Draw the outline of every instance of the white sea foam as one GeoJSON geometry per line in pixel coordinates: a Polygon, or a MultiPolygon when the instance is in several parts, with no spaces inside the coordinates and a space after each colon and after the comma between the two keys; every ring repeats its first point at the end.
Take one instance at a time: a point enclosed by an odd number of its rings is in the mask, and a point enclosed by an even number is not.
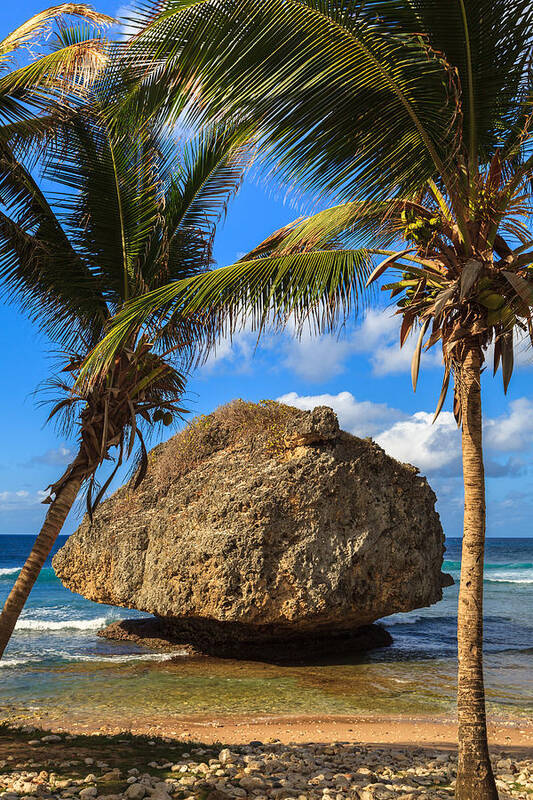
{"type": "Polygon", "coordinates": [[[19,620],[16,626],[16,630],[35,631],[55,631],[71,629],[72,630],[96,630],[105,626],[108,621],[105,617],[96,618],[88,620],[74,619],[59,621],[53,621],[42,619],[31,619],[23,618],[19,620]]]}
{"type": "Polygon", "coordinates": [[[13,575],[21,571],[21,567],[9,567],[7,568],[0,568],[0,576],[5,575],[13,575]]]}
{"type": "Polygon", "coordinates": [[[53,654],[45,653],[31,657],[21,658],[9,658],[0,661],[0,668],[14,668],[31,664],[38,666],[40,663],[48,661],[52,657],[54,661],[73,662],[84,662],[107,664],[113,665],[118,663],[137,662],[163,662],[171,660],[175,658],[188,655],[187,650],[177,650],[170,653],[164,653],[116,655],[105,656],[103,655],[91,655],[72,654],[65,651],[53,654]]]}
{"type": "Polygon", "coordinates": [[[4,668],[15,667],[20,665],[29,663],[30,659],[13,658],[11,659],[6,659],[0,660],[0,668],[4,668]]]}
{"type": "Polygon", "coordinates": [[[413,625],[418,623],[422,621],[424,617],[417,615],[413,615],[407,616],[407,614],[393,614],[388,617],[381,619],[380,622],[387,626],[402,625],[413,625]]]}
{"type": "Polygon", "coordinates": [[[189,655],[187,650],[177,650],[172,652],[166,653],[140,654],[131,654],[118,656],[114,655],[108,656],[93,656],[77,655],[67,656],[68,660],[74,661],[91,662],[109,663],[113,664],[118,663],[123,663],[135,661],[149,661],[162,662],[171,660],[177,657],[189,655]]]}
{"type": "Polygon", "coordinates": [[[484,581],[490,583],[498,583],[533,584],[533,569],[530,564],[517,564],[516,566],[510,565],[502,565],[500,568],[496,567],[485,572],[484,581]]]}

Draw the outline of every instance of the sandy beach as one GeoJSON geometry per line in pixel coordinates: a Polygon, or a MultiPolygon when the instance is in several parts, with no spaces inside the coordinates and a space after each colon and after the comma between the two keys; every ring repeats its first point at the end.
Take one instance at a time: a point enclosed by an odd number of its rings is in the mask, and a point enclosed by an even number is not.
{"type": "MultiPolygon", "coordinates": [[[[457,723],[446,717],[372,717],[292,715],[280,716],[263,716],[233,715],[229,716],[193,715],[167,719],[157,717],[150,723],[125,716],[121,725],[97,717],[87,720],[50,715],[43,719],[37,715],[25,719],[26,724],[37,725],[54,732],[86,735],[94,734],[117,735],[125,732],[137,736],[153,736],[212,744],[222,742],[229,745],[245,745],[255,741],[267,742],[277,740],[285,744],[313,742],[325,744],[337,742],[361,743],[402,747],[416,746],[456,749],[457,723]]],[[[533,723],[526,720],[501,720],[488,720],[490,743],[494,748],[513,749],[533,756],[533,723]]]]}

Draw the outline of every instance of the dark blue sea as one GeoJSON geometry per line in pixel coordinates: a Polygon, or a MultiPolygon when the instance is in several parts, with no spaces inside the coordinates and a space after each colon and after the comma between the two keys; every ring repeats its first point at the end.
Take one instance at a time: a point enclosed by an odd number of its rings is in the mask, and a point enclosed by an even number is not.
{"type": "MultiPolygon", "coordinates": [[[[108,642],[96,636],[96,631],[111,621],[143,614],[90,602],[64,588],[48,563],[42,572],[0,665],[0,717],[34,717],[86,719],[91,716],[117,720],[148,718],[152,719],[194,714],[225,714],[237,709],[243,714],[319,713],[377,715],[396,714],[453,716],[456,666],[456,614],[461,540],[448,538],[443,570],[452,574],[457,584],[444,590],[444,599],[431,607],[389,617],[381,621],[394,637],[394,645],[367,654],[301,667],[210,659],[195,660],[154,653],[129,643],[108,642]]],[[[533,712],[533,539],[488,539],[485,568],[485,662],[488,701],[492,714],[517,721],[533,712]]],[[[33,536],[4,536],[0,536],[0,604],[3,602],[31,546],[33,536]]]]}

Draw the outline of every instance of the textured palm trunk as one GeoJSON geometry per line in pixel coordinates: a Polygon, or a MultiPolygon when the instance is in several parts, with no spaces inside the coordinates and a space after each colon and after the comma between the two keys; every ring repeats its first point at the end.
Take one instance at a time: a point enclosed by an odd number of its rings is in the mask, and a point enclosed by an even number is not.
{"type": "Polygon", "coordinates": [[[464,495],[464,524],[458,614],[458,693],[459,753],[456,792],[456,800],[497,800],[498,796],[488,751],[483,671],[483,575],[485,532],[485,485],[482,442],[482,418],[480,381],[481,351],[477,345],[473,344],[467,348],[458,376],[462,415],[462,440],[464,495]]]}
{"type": "Polygon", "coordinates": [[[49,554],[78,495],[83,478],[76,476],[67,483],[50,506],[41,530],[36,539],[31,552],[26,561],[5,603],[0,616],[0,657],[1,659],[20,615],[31,591],[49,554]]]}

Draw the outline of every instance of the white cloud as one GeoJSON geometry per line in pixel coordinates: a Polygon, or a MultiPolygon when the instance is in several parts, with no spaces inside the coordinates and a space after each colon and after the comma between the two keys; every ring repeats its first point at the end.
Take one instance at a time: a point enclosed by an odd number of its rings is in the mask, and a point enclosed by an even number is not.
{"type": "Polygon", "coordinates": [[[141,12],[135,8],[133,3],[127,3],[119,6],[113,17],[118,21],[110,29],[108,35],[113,35],[115,39],[122,40],[128,39],[133,36],[138,32],[138,26],[142,19],[141,12]]]}
{"type": "Polygon", "coordinates": [[[61,465],[66,465],[72,461],[75,455],[74,451],[69,447],[62,443],[58,448],[50,449],[44,453],[33,457],[28,464],[32,465],[36,464],[61,465]]]}
{"type": "Polygon", "coordinates": [[[38,505],[49,493],[40,491],[30,493],[25,490],[18,490],[16,491],[0,491],[0,511],[10,511],[22,509],[26,509],[30,507],[38,505]]]}
{"type": "Polygon", "coordinates": [[[344,362],[354,351],[354,346],[352,341],[348,339],[340,339],[333,335],[325,335],[314,337],[306,333],[301,339],[285,339],[283,348],[285,355],[282,365],[300,377],[313,382],[325,381],[344,371],[344,362]]]}
{"type": "Polygon", "coordinates": [[[525,397],[510,402],[508,412],[495,419],[487,419],[485,426],[485,442],[486,446],[498,451],[523,451],[529,449],[533,441],[533,403],[525,397]]]}
{"type": "MultiPolygon", "coordinates": [[[[418,331],[414,331],[408,338],[403,347],[400,348],[399,336],[400,332],[400,317],[393,314],[391,310],[369,310],[366,314],[364,320],[354,333],[354,352],[367,353],[373,368],[373,373],[378,376],[409,371],[418,336],[418,331]]],[[[442,365],[442,359],[439,347],[435,346],[428,352],[423,352],[421,362],[421,370],[442,365]]]]}
{"type": "MultiPolygon", "coordinates": [[[[263,334],[258,342],[257,332],[253,332],[247,324],[231,339],[223,338],[209,357],[204,367],[208,372],[221,363],[231,364],[237,372],[249,371],[253,366],[253,360],[256,350],[279,354],[279,364],[296,376],[310,382],[324,382],[344,372],[348,360],[355,355],[366,356],[376,377],[410,372],[412,357],[416,346],[419,330],[414,330],[401,349],[399,344],[400,318],[389,309],[381,310],[369,309],[359,325],[346,327],[339,335],[333,334],[315,335],[307,329],[298,337],[293,323],[289,323],[284,334],[263,334]]],[[[423,351],[420,370],[442,368],[442,358],[441,347],[438,343],[428,351],[423,351]]],[[[516,343],[515,360],[517,367],[533,367],[533,352],[523,337],[516,343]]],[[[490,347],[486,356],[487,365],[492,363],[493,351],[490,347]]]]}
{"type": "Polygon", "coordinates": [[[363,437],[376,434],[395,421],[406,417],[407,415],[396,409],[390,408],[386,403],[374,403],[370,401],[357,401],[350,392],[345,391],[336,395],[324,394],[309,396],[299,396],[295,391],[279,397],[277,401],[306,410],[311,410],[318,405],[324,405],[333,408],[338,416],[341,427],[358,436],[363,437]]]}
{"type": "MultiPolygon", "coordinates": [[[[360,437],[371,435],[388,454],[400,461],[413,464],[425,474],[451,478],[461,476],[461,436],[452,412],[442,412],[433,424],[433,413],[419,411],[409,415],[384,403],[358,400],[348,391],[335,395],[325,394],[301,396],[294,392],[283,395],[277,400],[309,411],[317,405],[329,405],[337,414],[342,428],[360,437]]],[[[522,473],[526,467],[524,461],[512,454],[529,449],[533,443],[533,404],[526,398],[511,402],[507,413],[496,419],[487,418],[485,422],[485,464],[487,477],[500,477],[522,473]],[[507,460],[501,461],[503,451],[509,454],[507,460]]]]}
{"type": "MultiPolygon", "coordinates": [[[[389,374],[409,372],[417,338],[417,332],[410,336],[401,349],[399,342],[400,318],[392,314],[390,310],[371,310],[367,311],[363,320],[357,327],[347,330],[340,336],[332,335],[313,336],[310,332],[305,332],[300,339],[291,337],[285,341],[284,347],[285,357],[283,364],[299,376],[311,381],[324,381],[343,372],[347,359],[356,354],[367,355],[374,375],[382,377],[389,374]]],[[[440,349],[436,347],[431,351],[422,355],[421,370],[442,365],[440,349]]]]}
{"type": "MultiPolygon", "coordinates": [[[[403,348],[399,347],[399,318],[392,315],[390,311],[369,310],[360,324],[354,328],[348,328],[339,335],[333,334],[314,335],[310,330],[305,330],[299,337],[295,335],[295,324],[289,324],[284,334],[261,336],[260,347],[263,351],[276,351],[281,354],[280,364],[297,376],[311,382],[323,382],[343,372],[349,358],[355,355],[367,355],[374,375],[379,376],[409,371],[412,357],[416,344],[416,332],[408,339],[403,348]]],[[[250,370],[256,349],[257,335],[246,326],[231,339],[222,338],[203,368],[209,371],[224,362],[231,364],[239,371],[250,370]]],[[[441,366],[440,348],[434,347],[431,352],[422,354],[421,370],[441,366]]]]}
{"type": "Polygon", "coordinates": [[[357,436],[373,436],[375,440],[388,454],[401,461],[414,464],[425,472],[457,471],[460,464],[460,438],[453,414],[444,411],[432,425],[433,414],[422,411],[409,415],[384,403],[376,403],[369,401],[359,401],[349,392],[345,391],[336,395],[326,394],[307,396],[299,396],[295,391],[284,395],[277,400],[309,411],[317,405],[330,406],[337,413],[341,427],[357,436]]]}
{"type": "Polygon", "coordinates": [[[237,372],[247,372],[251,367],[251,363],[256,349],[257,341],[257,334],[245,328],[238,332],[232,337],[221,337],[202,366],[202,371],[210,373],[225,362],[234,365],[237,372]]]}
{"type": "Polygon", "coordinates": [[[433,473],[456,473],[460,467],[461,440],[453,414],[449,412],[442,412],[433,425],[433,415],[420,410],[407,419],[399,421],[377,436],[376,440],[388,454],[401,461],[415,464],[422,472],[433,473]]]}

